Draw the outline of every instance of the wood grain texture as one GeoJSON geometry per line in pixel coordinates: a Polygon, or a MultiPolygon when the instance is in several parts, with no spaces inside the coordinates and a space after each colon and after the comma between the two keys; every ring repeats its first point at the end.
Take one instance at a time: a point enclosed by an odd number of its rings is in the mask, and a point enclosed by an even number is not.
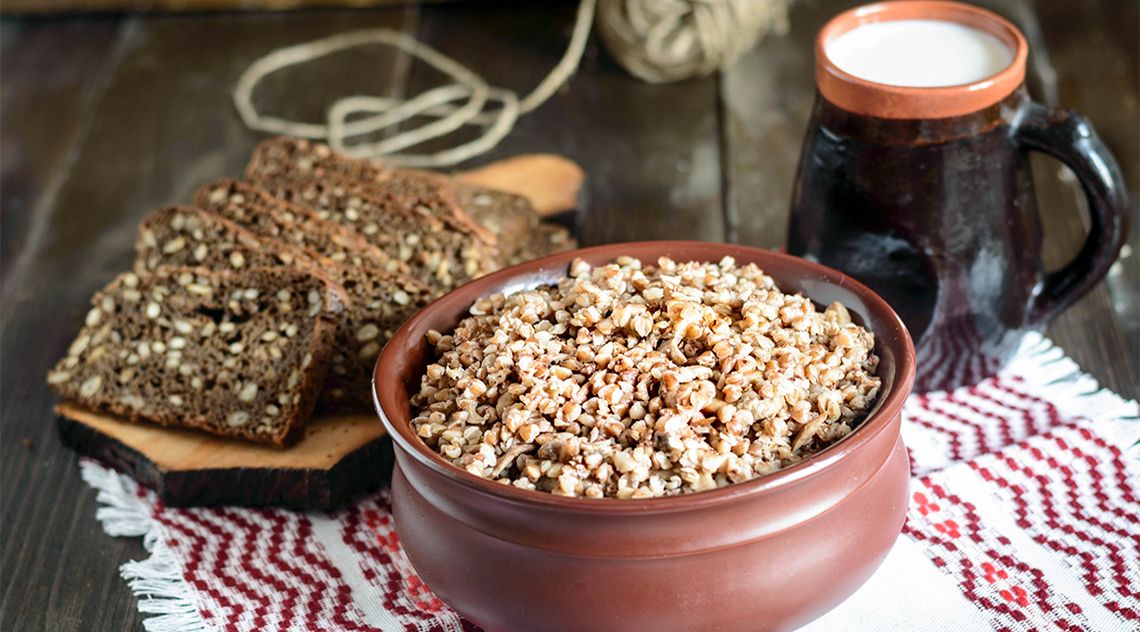
{"type": "MultiPolygon", "coordinates": [[[[579,218],[579,239],[583,245],[629,240],[683,237],[716,241],[723,240],[715,76],[656,87],[632,79],[601,50],[593,38],[586,50],[581,72],[539,109],[520,118],[513,132],[493,151],[476,162],[480,164],[519,153],[550,152],[565,155],[587,169],[584,212],[579,218]]],[[[562,2],[558,6],[516,3],[504,8],[486,3],[424,7],[418,36],[424,42],[464,62],[492,84],[510,87],[524,96],[543,79],[563,54],[573,22],[576,3],[562,2]]],[[[438,74],[414,64],[407,88],[411,94],[438,84],[438,74]]]]}
{"type": "Polygon", "coordinates": [[[154,491],[167,506],[203,506],[218,505],[281,506],[302,509],[334,509],[356,494],[375,489],[387,479],[392,463],[391,445],[375,415],[345,415],[311,419],[306,425],[303,438],[287,449],[221,438],[192,430],[135,423],[110,415],[97,413],[66,402],[56,407],[61,442],[81,454],[92,457],[125,472],[154,491]]]}
{"type": "MultiPolygon", "coordinates": [[[[173,12],[218,11],[250,11],[257,10],[280,11],[294,9],[388,7],[397,7],[416,4],[418,0],[7,0],[2,7],[2,13],[24,15],[45,15],[72,12],[168,11],[173,12]]],[[[421,0],[425,2],[447,2],[456,0],[421,0]]]]}
{"type": "MultiPolygon", "coordinates": [[[[120,563],[146,555],[137,539],[107,538],[95,522],[95,495],[79,478],[75,457],[58,443],[44,375],[76,331],[90,293],[128,264],[135,223],[152,206],[183,200],[204,179],[240,173],[249,150],[260,137],[241,126],[227,93],[244,66],[271,48],[354,28],[384,25],[414,33],[501,85],[526,93],[558,62],[568,36],[575,5],[567,1],[552,7],[483,3],[409,9],[3,22],[0,26],[0,136],[3,179],[0,185],[0,261],[4,284],[0,332],[0,630],[140,630],[135,601],[117,574],[120,563]],[[21,258],[35,265],[10,265],[21,258]]],[[[544,107],[520,120],[515,132],[479,164],[528,151],[568,155],[587,170],[588,210],[579,218],[585,243],[666,237],[737,241],[773,247],[782,244],[792,176],[812,95],[810,39],[830,15],[857,3],[849,0],[797,0],[792,6],[790,35],[770,38],[723,76],[652,87],[628,77],[592,40],[580,73],[544,107]]],[[[996,0],[990,4],[1028,30],[1035,49],[1030,88],[1039,98],[1084,112],[1115,152],[1136,194],[1140,183],[1137,129],[1137,16],[1135,3],[996,0]]],[[[1119,275],[1062,316],[1048,333],[1099,379],[1129,395],[1136,395],[1136,257],[1119,275]]],[[[268,78],[255,99],[282,114],[319,120],[331,99],[361,88],[401,94],[434,84],[438,78],[379,47],[331,56],[320,68],[291,70],[268,78]]],[[[1061,263],[1084,231],[1072,184],[1058,178],[1056,164],[1045,162],[1038,177],[1049,236],[1048,261],[1061,263]]]]}
{"type": "Polygon", "coordinates": [[[116,21],[91,22],[72,20],[55,22],[29,23],[5,23],[0,38],[0,142],[0,189],[3,193],[4,229],[0,234],[0,292],[8,293],[8,280],[15,271],[31,265],[31,254],[43,237],[44,219],[48,213],[80,139],[90,127],[90,119],[83,115],[98,94],[117,59],[114,47],[120,24],[116,21]]]}
{"type": "MultiPolygon", "coordinates": [[[[105,86],[86,109],[87,131],[76,146],[50,206],[34,219],[45,223],[43,237],[28,256],[35,262],[7,280],[12,288],[3,304],[0,400],[0,513],[3,517],[0,630],[117,630],[139,628],[134,600],[118,575],[118,565],[146,555],[137,539],[108,539],[95,522],[95,493],[78,478],[77,458],[56,438],[51,408],[54,403],[43,382],[47,369],[60,356],[79,325],[90,294],[129,264],[134,228],[141,216],[155,206],[186,199],[201,181],[223,175],[239,175],[258,136],[244,129],[229,101],[229,89],[248,62],[275,47],[360,26],[361,14],[349,10],[300,15],[250,15],[132,18],[123,23],[113,47],[119,59],[105,77],[95,79],[105,86]]],[[[347,54],[339,71],[305,79],[340,91],[346,81],[369,81],[373,88],[397,90],[403,76],[398,58],[389,51],[361,51],[362,57],[347,54]],[[375,72],[358,72],[364,62],[375,72]]],[[[257,100],[282,107],[286,114],[319,114],[325,91],[313,90],[313,101],[282,99],[283,82],[267,81],[257,100]]],[[[403,29],[414,23],[414,14],[390,10],[368,16],[371,24],[403,29]]],[[[5,188],[3,221],[5,233],[11,217],[5,188]]],[[[99,48],[75,55],[104,56],[99,48]]],[[[107,28],[95,20],[90,28],[107,28]]]]}
{"type": "MultiPolygon", "coordinates": [[[[1140,24],[1140,4],[1121,2],[1113,12],[1098,3],[1035,2],[1032,13],[1040,26],[1040,43],[1048,58],[1033,65],[1046,75],[1036,79],[1042,86],[1037,96],[1044,99],[1055,93],[1057,101],[1048,105],[1079,111],[1089,119],[1119,162],[1133,199],[1127,257],[1118,262],[1102,285],[1055,320],[1046,333],[1106,386],[1130,398],[1140,397],[1140,259],[1140,218],[1136,212],[1140,186],[1140,24]]],[[[1046,234],[1045,258],[1051,269],[1068,261],[1084,241],[1088,223],[1083,194],[1070,173],[1048,158],[1034,158],[1039,200],[1046,234]]]]}
{"type": "Polygon", "coordinates": [[[730,241],[765,248],[778,248],[784,246],[795,171],[815,94],[813,44],[816,32],[846,3],[805,0],[791,4],[789,33],[782,35],[769,35],[720,76],[721,114],[725,140],[724,167],[726,178],[724,194],[728,237],[730,241]]]}
{"type": "MultiPolygon", "coordinates": [[[[1137,82],[1138,46],[1137,5],[1120,2],[1113,11],[1104,3],[1061,3],[1038,0],[982,0],[980,4],[1010,19],[1025,32],[1030,48],[1027,82],[1032,96],[1048,106],[1078,111],[1090,120],[1119,162],[1132,196],[1132,223],[1128,249],[1135,252],[1140,244],[1135,208],[1140,179],[1140,121],[1136,107],[1140,94],[1137,82]]],[[[1140,274],[1135,257],[1119,261],[1106,280],[1058,317],[1049,326],[1045,333],[1102,384],[1129,398],[1140,397],[1140,274]]],[[[1055,270],[1070,260],[1083,244],[1089,225],[1083,192],[1070,171],[1052,158],[1034,154],[1031,159],[1044,234],[1043,258],[1046,269],[1055,270]]]]}
{"type": "Polygon", "coordinates": [[[466,183],[517,194],[527,198],[540,216],[547,217],[577,209],[586,177],[582,167],[567,158],[554,154],[524,154],[486,164],[481,167],[455,173],[456,178],[466,183]]]}

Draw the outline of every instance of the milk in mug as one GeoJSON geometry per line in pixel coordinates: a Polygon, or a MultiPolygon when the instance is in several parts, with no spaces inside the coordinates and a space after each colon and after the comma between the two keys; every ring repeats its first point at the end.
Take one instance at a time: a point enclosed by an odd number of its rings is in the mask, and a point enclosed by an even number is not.
{"type": "Polygon", "coordinates": [[[825,45],[827,55],[838,68],[859,78],[882,84],[916,87],[941,87],[974,83],[996,74],[1011,64],[1014,52],[993,35],[959,23],[927,19],[902,19],[862,25],[834,38],[825,45]]]}

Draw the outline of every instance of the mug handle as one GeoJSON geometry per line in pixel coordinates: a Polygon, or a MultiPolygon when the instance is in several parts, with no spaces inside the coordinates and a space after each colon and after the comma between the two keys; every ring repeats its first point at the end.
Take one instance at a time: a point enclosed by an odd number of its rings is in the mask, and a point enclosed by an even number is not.
{"type": "Polygon", "coordinates": [[[1027,151],[1038,151],[1058,159],[1075,173],[1085,193],[1090,213],[1091,227],[1083,246],[1073,260],[1060,269],[1046,275],[1042,286],[1030,305],[1028,319],[1032,325],[1043,325],[1094,287],[1107,273],[1122,247],[1126,235],[1128,201],[1122,174],[1114,158],[1085,118],[1073,112],[1061,110],[1051,110],[1036,102],[1028,102],[1012,134],[1015,146],[1027,151]]]}

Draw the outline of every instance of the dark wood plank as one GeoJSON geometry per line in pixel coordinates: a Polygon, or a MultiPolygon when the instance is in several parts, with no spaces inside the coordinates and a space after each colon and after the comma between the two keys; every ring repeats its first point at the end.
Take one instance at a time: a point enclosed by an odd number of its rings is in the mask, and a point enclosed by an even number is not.
{"type": "MultiPolygon", "coordinates": [[[[817,31],[831,16],[856,3],[840,0],[806,0],[792,4],[789,35],[767,38],[722,75],[720,88],[725,139],[726,209],[730,239],[767,248],[783,245],[794,172],[814,93],[812,44],[817,31]]],[[[1137,6],[1111,2],[1059,3],[1024,0],[982,0],[978,3],[1008,17],[1026,32],[1033,50],[1028,83],[1035,98],[1083,112],[1094,122],[1121,163],[1132,191],[1138,191],[1140,160],[1137,108],[1137,6]]],[[[1046,333],[1105,385],[1131,398],[1140,391],[1137,359],[1140,354],[1139,269],[1134,259],[1123,261],[1107,281],[1056,320],[1046,333]]],[[[1057,267],[1075,253],[1088,231],[1078,187],[1054,162],[1033,158],[1041,214],[1048,234],[1043,254],[1048,267],[1057,267]]],[[[1133,222],[1130,249],[1140,249],[1138,222],[1133,222]]]]}
{"type": "MultiPolygon", "coordinates": [[[[124,540],[98,542],[91,514],[95,509],[93,498],[78,481],[76,461],[54,443],[49,414],[37,414],[34,401],[43,398],[37,386],[13,376],[13,368],[22,366],[22,356],[5,356],[2,363],[2,444],[0,450],[4,464],[0,515],[4,515],[2,543],[3,586],[0,601],[0,629],[44,629],[51,618],[46,612],[72,597],[60,594],[58,578],[65,573],[74,578],[66,588],[81,593],[84,600],[105,604],[104,619],[134,628],[139,618],[134,603],[118,578],[118,565],[143,553],[140,542],[124,540]],[[38,510],[29,510],[27,500],[37,494],[55,499],[38,510]],[[46,559],[68,560],[67,566],[39,569],[38,563],[46,559]],[[18,486],[35,484],[30,491],[18,486]],[[19,607],[7,607],[19,599],[19,607]]],[[[67,168],[85,128],[83,113],[92,105],[116,62],[112,52],[120,24],[115,19],[97,22],[4,23],[1,73],[4,79],[0,128],[2,175],[0,186],[3,227],[0,233],[4,299],[3,322],[8,321],[20,294],[30,295],[33,287],[12,288],[8,281],[30,265],[14,263],[22,259],[34,264],[32,253],[44,239],[54,195],[65,180],[67,168]]],[[[5,351],[13,344],[6,327],[3,333],[5,351]]]]}
{"type": "MultiPolygon", "coordinates": [[[[1136,213],[1140,184],[1140,47],[1140,5],[1135,3],[1101,2],[1065,3],[1036,1],[1034,5],[1040,40],[1049,57],[1034,64],[1039,99],[1056,95],[1056,102],[1048,104],[1084,113],[1117,158],[1133,196],[1130,235],[1125,252],[1132,255],[1118,262],[1102,285],[1055,320],[1046,332],[1104,385],[1131,398],[1140,397],[1140,264],[1135,257],[1140,253],[1140,220],[1136,213]]],[[[1048,158],[1033,159],[1038,185],[1038,196],[1047,238],[1045,257],[1049,267],[1058,267],[1069,260],[1083,242],[1088,227],[1082,192],[1070,173],[1048,158]]]]}
{"type": "Polygon", "coordinates": [[[736,63],[720,74],[721,112],[725,134],[726,212],[730,241],[767,248],[779,248],[785,244],[788,211],[801,145],[815,95],[813,42],[816,34],[827,20],[851,3],[831,1],[808,0],[792,4],[788,33],[781,35],[769,34],[736,63]]]}
{"type": "Polygon", "coordinates": [[[0,233],[0,291],[4,291],[13,270],[29,265],[28,259],[16,263],[16,253],[29,253],[35,248],[29,244],[42,235],[44,217],[80,138],[88,127],[90,119],[84,115],[103,85],[116,58],[112,49],[120,24],[116,19],[95,21],[6,22],[0,35],[0,74],[3,78],[0,88],[0,205],[3,209],[3,229],[0,233]]]}
{"type": "MultiPolygon", "coordinates": [[[[723,240],[715,79],[711,77],[662,86],[647,85],[626,74],[592,38],[579,74],[546,104],[520,119],[513,133],[491,153],[473,162],[480,163],[523,152],[552,152],[564,154],[582,165],[587,174],[587,211],[580,217],[580,237],[583,244],[678,237],[716,241],[723,240]]],[[[526,94],[544,78],[565,51],[577,3],[562,2],[556,7],[518,3],[505,7],[486,5],[449,5],[425,7],[418,37],[486,77],[492,85],[502,85],[526,94]]],[[[414,64],[409,85],[410,94],[438,84],[439,74],[414,64]]]]}
{"type": "MultiPolygon", "coordinates": [[[[75,457],[58,443],[51,411],[53,400],[42,380],[48,368],[63,351],[80,322],[90,293],[128,265],[137,221],[150,207],[185,199],[202,180],[224,174],[239,175],[250,149],[260,136],[244,129],[229,101],[229,89],[245,65],[271,48],[369,24],[403,29],[413,22],[406,11],[370,12],[340,11],[318,13],[137,18],[130,20],[115,45],[121,60],[89,111],[90,125],[45,217],[44,237],[30,256],[36,262],[8,280],[12,288],[3,313],[0,364],[4,371],[0,394],[2,437],[0,446],[0,513],[3,517],[0,629],[89,630],[136,629],[140,617],[125,585],[118,577],[118,565],[145,556],[138,540],[108,538],[96,524],[94,493],[80,479],[75,457]]],[[[260,98],[297,112],[320,106],[314,101],[284,99],[283,91],[327,97],[347,80],[376,82],[375,89],[387,89],[402,81],[399,58],[389,51],[366,52],[331,61],[337,68],[306,76],[305,90],[270,81],[260,98]]],[[[14,142],[24,144],[17,127],[14,142]]],[[[4,208],[5,225],[13,213],[4,208]]]]}
{"type": "MultiPolygon", "coordinates": [[[[553,7],[467,5],[431,7],[418,27],[415,11],[351,12],[134,18],[116,38],[114,21],[78,22],[59,38],[24,49],[28,28],[61,28],[57,22],[0,25],[3,84],[0,119],[3,223],[0,266],[4,268],[4,308],[0,315],[0,515],[0,629],[138,629],[140,617],[117,571],[120,563],[146,555],[137,540],[107,538],[95,523],[95,495],[79,479],[75,457],[58,444],[42,377],[77,327],[89,294],[127,264],[136,221],[149,207],[185,198],[203,178],[240,173],[246,153],[259,136],[244,129],[229,103],[228,90],[245,64],[274,47],[366,25],[409,29],[490,79],[525,93],[544,77],[564,50],[575,5],[569,2],[553,7]],[[64,75],[83,80],[88,97],[53,84],[51,74],[11,70],[48,63],[53,49],[88,72],[64,75]],[[43,222],[39,239],[28,239],[33,220],[43,222]],[[9,267],[9,256],[36,263],[9,267]],[[42,121],[59,121],[55,138],[42,121]],[[98,68],[115,68],[101,80],[98,68]]],[[[802,0],[793,4],[791,35],[769,38],[724,76],[664,86],[646,86],[624,74],[593,41],[580,74],[545,106],[520,120],[515,133],[481,162],[521,152],[549,151],[567,154],[585,167],[590,178],[589,211],[580,218],[586,243],[657,237],[723,238],[770,246],[782,244],[792,175],[812,95],[810,39],[828,17],[854,2],[802,0]]],[[[996,7],[1036,35],[1051,64],[1038,64],[1030,82],[1035,94],[1087,113],[1116,152],[1137,191],[1136,7],[1108,1],[1084,4],[1010,0],[996,7]]],[[[1108,284],[1113,297],[1103,287],[1058,320],[1050,334],[1109,386],[1135,394],[1136,319],[1134,263],[1108,284]],[[1112,316],[1111,302],[1125,306],[1120,316],[1112,316]]],[[[315,118],[337,94],[362,90],[401,94],[409,60],[379,49],[340,54],[318,69],[294,71],[268,80],[258,99],[285,114],[315,118]]],[[[1072,187],[1046,162],[1041,179],[1050,236],[1049,261],[1062,261],[1084,230],[1072,187]]],[[[416,91],[435,83],[435,75],[417,67],[410,80],[416,91]]]]}
{"type": "Polygon", "coordinates": [[[164,12],[231,11],[235,9],[276,11],[301,9],[342,8],[346,6],[369,7],[399,7],[422,2],[444,2],[456,0],[366,0],[354,2],[343,0],[236,0],[9,0],[4,3],[3,10],[7,14],[30,15],[47,15],[80,12],[160,11],[164,12]]]}

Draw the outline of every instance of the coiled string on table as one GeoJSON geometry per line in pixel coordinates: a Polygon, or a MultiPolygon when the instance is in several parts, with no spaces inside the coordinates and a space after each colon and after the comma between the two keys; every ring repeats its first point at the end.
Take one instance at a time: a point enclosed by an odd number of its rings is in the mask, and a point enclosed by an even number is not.
{"type": "Polygon", "coordinates": [[[333,148],[357,157],[382,158],[407,166],[446,168],[492,150],[513,128],[519,116],[539,107],[577,71],[597,11],[600,35],[612,54],[625,69],[646,81],[657,83],[708,74],[737,58],[769,30],[786,31],[786,0],[582,0],[578,8],[568,48],[549,74],[525,98],[509,89],[489,85],[486,80],[454,59],[402,32],[381,28],[360,30],[331,36],[275,50],[255,61],[243,72],[233,90],[234,103],[246,126],[259,131],[327,141],[333,148]],[[448,76],[452,81],[406,99],[368,95],[350,95],[334,101],[323,123],[290,120],[259,111],[252,100],[255,89],[266,76],[292,66],[307,63],[349,48],[377,44],[395,47],[448,76]],[[403,153],[408,149],[472,125],[483,127],[477,138],[433,153],[403,153]],[[368,140],[369,136],[422,116],[429,120],[378,140],[368,140]]]}

